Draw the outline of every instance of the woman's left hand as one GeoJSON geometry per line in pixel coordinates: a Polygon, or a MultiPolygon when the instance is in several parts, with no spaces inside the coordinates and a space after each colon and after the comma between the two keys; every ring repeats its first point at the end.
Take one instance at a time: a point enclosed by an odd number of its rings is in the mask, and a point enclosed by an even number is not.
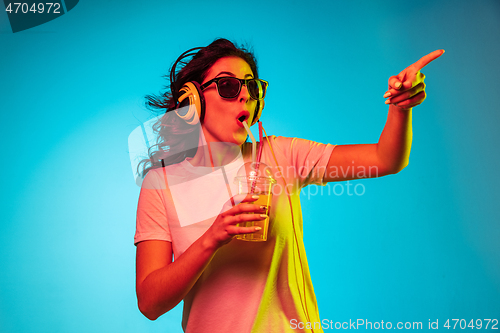
{"type": "Polygon", "coordinates": [[[423,57],[415,63],[406,68],[396,76],[392,76],[389,80],[389,90],[384,94],[384,98],[388,98],[385,103],[395,105],[403,109],[409,109],[422,103],[426,97],[424,80],[425,76],[419,71],[425,66],[443,54],[445,50],[437,50],[423,57]]]}

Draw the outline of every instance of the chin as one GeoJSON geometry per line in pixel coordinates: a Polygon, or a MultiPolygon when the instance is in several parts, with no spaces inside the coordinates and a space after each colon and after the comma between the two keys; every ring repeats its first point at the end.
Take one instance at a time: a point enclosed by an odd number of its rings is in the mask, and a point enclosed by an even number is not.
{"type": "Polygon", "coordinates": [[[247,138],[247,134],[246,133],[243,135],[235,135],[233,138],[233,142],[239,146],[240,146],[245,143],[247,138]]]}

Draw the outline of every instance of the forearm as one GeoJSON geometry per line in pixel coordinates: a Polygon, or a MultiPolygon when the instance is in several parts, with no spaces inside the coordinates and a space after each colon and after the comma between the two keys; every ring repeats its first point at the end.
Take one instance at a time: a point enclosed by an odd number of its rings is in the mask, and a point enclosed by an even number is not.
{"type": "Polygon", "coordinates": [[[398,172],[408,165],[412,139],[412,109],[403,109],[391,104],[389,107],[388,117],[383,131],[379,139],[377,146],[377,155],[380,162],[384,169],[379,172],[382,174],[389,174],[398,172]]]}
{"type": "Polygon", "coordinates": [[[188,248],[179,258],[163,267],[152,272],[140,283],[137,284],[137,292],[139,308],[144,315],[149,319],[154,320],[174,307],[184,298],[194,285],[205,269],[211,260],[217,249],[212,243],[208,241],[204,234],[188,248]]]}

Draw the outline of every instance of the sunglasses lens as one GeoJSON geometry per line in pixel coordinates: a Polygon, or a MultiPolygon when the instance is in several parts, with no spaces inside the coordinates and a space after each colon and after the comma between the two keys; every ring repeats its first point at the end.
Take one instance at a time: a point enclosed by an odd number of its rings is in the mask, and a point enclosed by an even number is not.
{"type": "Polygon", "coordinates": [[[234,78],[224,78],[220,80],[219,79],[218,87],[219,93],[221,97],[228,98],[233,98],[237,96],[239,92],[240,88],[240,81],[234,78]]]}
{"type": "MultiPolygon", "coordinates": [[[[218,90],[221,97],[226,98],[234,98],[238,95],[241,90],[241,82],[236,78],[227,77],[229,78],[223,78],[218,81],[218,90]]],[[[267,83],[264,81],[256,79],[252,79],[247,81],[247,88],[250,95],[253,99],[260,100],[264,98],[266,93],[267,83]]]]}
{"type": "Polygon", "coordinates": [[[252,80],[248,81],[248,90],[251,97],[257,100],[263,99],[265,96],[267,83],[263,81],[254,79],[255,80],[252,80]]]}

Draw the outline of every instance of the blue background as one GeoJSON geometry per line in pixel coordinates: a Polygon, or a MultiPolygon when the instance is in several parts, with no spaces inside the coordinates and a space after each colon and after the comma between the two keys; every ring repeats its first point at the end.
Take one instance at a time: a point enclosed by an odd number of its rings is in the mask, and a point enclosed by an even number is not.
{"type": "Polygon", "coordinates": [[[180,332],[180,306],[151,323],[138,312],[135,294],[135,213],[139,190],[134,181],[128,155],[127,138],[131,131],[151,115],[143,106],[143,95],[158,92],[166,82],[162,77],[179,54],[192,47],[207,45],[218,36],[252,45],[258,58],[261,77],[271,82],[262,121],[269,134],[296,136],[328,144],[376,143],[385,123],[388,108],[382,99],[389,78],[431,51],[442,48],[447,52],[422,71],[426,76],[428,99],[413,110],[413,144],[409,166],[397,175],[352,182],[364,186],[364,195],[348,195],[346,182],[343,195],[326,194],[327,188],[309,188],[303,198],[306,247],[321,316],[334,322],[361,319],[381,322],[420,321],[426,329],[430,318],[442,327],[446,319],[500,318],[499,166],[498,145],[499,141],[500,1],[292,1],[241,2],[169,1],[80,1],[72,11],[39,27],[12,34],[5,12],[0,13],[1,204],[0,332],[180,332]]]}

